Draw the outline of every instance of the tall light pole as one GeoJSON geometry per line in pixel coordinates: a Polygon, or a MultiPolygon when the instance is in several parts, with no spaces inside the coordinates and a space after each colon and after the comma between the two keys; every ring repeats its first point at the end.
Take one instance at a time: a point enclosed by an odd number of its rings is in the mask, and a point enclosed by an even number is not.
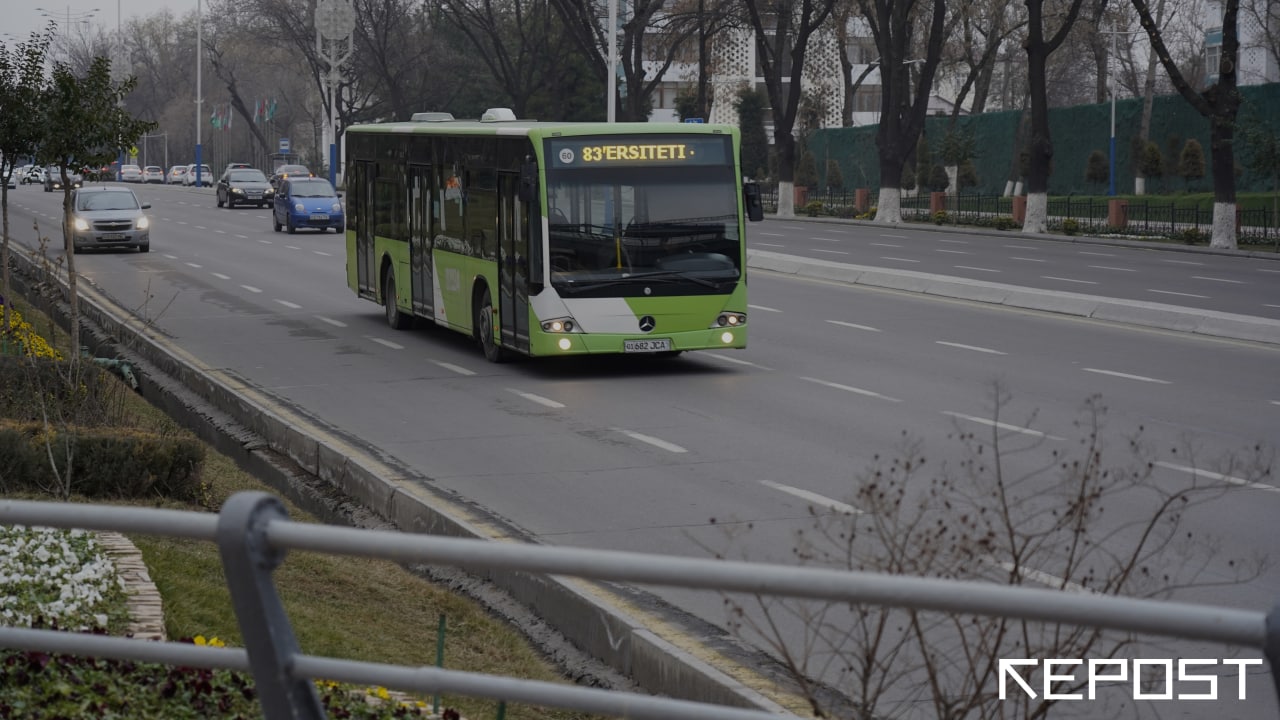
{"type": "Polygon", "coordinates": [[[202,145],[201,141],[202,121],[202,79],[201,75],[202,57],[202,0],[197,0],[197,33],[196,56],[196,88],[195,95],[196,117],[196,136],[195,155],[196,189],[202,187],[202,145]]]}
{"type": "Polygon", "coordinates": [[[353,53],[353,35],[356,19],[350,0],[321,0],[316,5],[315,17],[317,52],[327,63],[327,91],[328,119],[326,131],[329,141],[329,181],[336,186],[338,161],[337,144],[339,119],[336,105],[338,101],[338,90],[341,80],[341,66],[353,53]]]}
{"type": "Polygon", "coordinates": [[[1116,94],[1116,72],[1110,69],[1118,52],[1118,36],[1123,35],[1133,35],[1146,33],[1143,31],[1119,31],[1116,23],[1113,21],[1112,31],[1099,31],[1103,34],[1109,34],[1112,38],[1112,51],[1108,59],[1109,91],[1111,97],[1109,151],[1109,185],[1108,196],[1116,196],[1116,94]]]}

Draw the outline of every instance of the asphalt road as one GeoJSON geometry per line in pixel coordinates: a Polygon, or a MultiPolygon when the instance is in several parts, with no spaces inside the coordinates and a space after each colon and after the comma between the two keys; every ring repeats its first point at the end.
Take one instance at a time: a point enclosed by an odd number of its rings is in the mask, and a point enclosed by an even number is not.
{"type": "MultiPolygon", "coordinates": [[[[1280,486],[1221,462],[1259,443],[1273,449],[1280,420],[1280,346],[1226,340],[761,271],[751,274],[751,347],[738,353],[692,352],[670,362],[619,358],[490,365],[466,338],[437,328],[398,333],[386,327],[381,310],[345,288],[343,238],[332,233],[274,234],[264,209],[217,209],[211,191],[145,186],[138,192],[153,203],[152,253],[108,252],[76,255],[83,276],[141,317],[147,318],[208,367],[223,369],[324,423],[415,469],[438,486],[549,543],[687,555],[712,553],[790,563],[796,532],[812,528],[813,516],[858,511],[854,480],[912,441],[930,466],[960,472],[967,457],[955,435],[970,431],[990,436],[996,388],[1008,397],[999,408],[1003,442],[1030,448],[1005,458],[1006,470],[1037,493],[1055,493],[1061,479],[1043,471],[1050,451],[1076,452],[1085,401],[1097,394],[1107,409],[1102,435],[1111,462],[1129,463],[1128,440],[1140,432],[1154,469],[1149,485],[1166,488],[1195,479],[1222,489],[1221,497],[1186,514],[1194,542],[1160,561],[1166,568],[1192,567],[1198,551],[1216,547],[1199,577],[1225,584],[1177,593],[1185,599],[1264,611],[1280,596],[1280,571],[1269,565],[1249,583],[1235,583],[1228,559],[1265,555],[1280,544],[1280,486]]],[[[848,262],[886,265],[879,252],[916,260],[931,273],[958,273],[957,262],[1010,274],[1034,257],[1036,270],[1001,279],[1055,289],[1053,276],[1099,283],[1092,291],[1142,301],[1151,288],[1197,290],[1178,300],[1195,308],[1280,318],[1276,262],[916,231],[898,228],[815,229],[804,223],[772,220],[751,228],[751,247],[786,253],[849,252],[848,262]]],[[[32,218],[46,231],[57,226],[57,196],[21,190],[10,193],[13,236],[30,245],[32,218]]],[[[657,589],[663,597],[716,625],[727,619],[719,596],[657,589]]],[[[1221,708],[1239,717],[1276,716],[1276,701],[1268,676],[1251,679],[1251,701],[1221,708]]],[[[1113,530],[1150,512],[1150,497],[1129,493],[1110,500],[1103,525],[1113,530]]],[[[1161,708],[1175,718],[1185,706],[1161,708]]],[[[1050,581],[1058,568],[1039,568],[1050,581]]]]}

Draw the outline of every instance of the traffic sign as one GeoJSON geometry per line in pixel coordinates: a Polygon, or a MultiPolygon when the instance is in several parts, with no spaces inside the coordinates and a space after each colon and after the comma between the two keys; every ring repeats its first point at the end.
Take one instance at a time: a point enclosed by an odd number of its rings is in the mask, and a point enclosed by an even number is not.
{"type": "Polygon", "coordinates": [[[289,138],[283,137],[279,139],[279,152],[284,153],[288,153],[290,150],[290,142],[289,138]]]}

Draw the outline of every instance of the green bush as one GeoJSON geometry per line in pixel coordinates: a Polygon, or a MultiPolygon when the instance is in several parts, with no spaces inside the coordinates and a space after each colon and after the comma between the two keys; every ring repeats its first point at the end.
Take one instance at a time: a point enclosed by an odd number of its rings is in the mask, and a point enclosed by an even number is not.
{"type": "Polygon", "coordinates": [[[1020,227],[1018,223],[1014,221],[1012,217],[1006,216],[997,216],[993,222],[993,227],[999,230],[1008,230],[1020,227]]]}
{"type": "Polygon", "coordinates": [[[931,217],[933,221],[936,225],[942,225],[947,223],[951,220],[948,214],[945,210],[940,210],[933,213],[931,217]]]}
{"type": "Polygon", "coordinates": [[[1189,245],[1194,245],[1200,243],[1206,242],[1209,238],[1208,234],[1194,227],[1191,227],[1176,231],[1171,235],[1172,239],[1181,241],[1189,245]]]}
{"type": "Polygon", "coordinates": [[[1075,218],[1065,218],[1062,223],[1062,231],[1067,235],[1076,235],[1080,229],[1080,224],[1075,218]]]}
{"type": "Polygon", "coordinates": [[[817,187],[818,181],[817,175],[816,160],[813,154],[806,149],[802,154],[795,170],[794,184],[797,186],[808,187],[817,187]]]}
{"type": "Polygon", "coordinates": [[[1085,178],[1088,183],[1099,184],[1107,183],[1110,178],[1110,168],[1108,156],[1100,150],[1095,149],[1089,153],[1086,165],[1085,178]]]}
{"type": "Polygon", "coordinates": [[[941,192],[946,190],[950,184],[950,179],[944,166],[940,164],[933,165],[928,178],[928,187],[935,192],[941,192]]]}
{"type": "Polygon", "coordinates": [[[804,206],[803,210],[806,214],[812,217],[815,217],[823,214],[824,205],[822,201],[814,200],[809,202],[804,206]]]}
{"type": "Polygon", "coordinates": [[[826,166],[826,186],[829,192],[838,193],[844,190],[844,182],[842,173],[838,162],[833,159],[828,159],[826,166]]]}
{"type": "Polygon", "coordinates": [[[183,500],[198,499],[200,492],[200,476],[205,454],[204,446],[194,438],[163,436],[127,428],[110,429],[77,427],[57,428],[41,422],[18,422],[0,419],[0,492],[63,490],[62,494],[73,493],[93,498],[125,498],[164,497],[183,500]],[[70,477],[70,489],[65,483],[70,477]]]}
{"type": "Polygon", "coordinates": [[[105,370],[90,362],[73,363],[45,358],[26,358],[0,355],[0,417],[31,421],[49,419],[55,422],[66,422],[88,427],[117,424],[122,421],[124,396],[130,391],[121,383],[114,381],[105,370]]]}

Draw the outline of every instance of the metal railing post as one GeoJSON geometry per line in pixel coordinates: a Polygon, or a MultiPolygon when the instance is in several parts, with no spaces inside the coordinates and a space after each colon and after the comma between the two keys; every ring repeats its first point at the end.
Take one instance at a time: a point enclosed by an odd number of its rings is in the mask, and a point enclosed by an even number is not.
{"type": "Polygon", "coordinates": [[[1276,604],[1267,615],[1265,621],[1265,633],[1263,649],[1263,653],[1267,660],[1270,667],[1278,698],[1280,698],[1280,604],[1276,604]]]}
{"type": "Polygon", "coordinates": [[[294,677],[292,671],[294,660],[300,654],[298,644],[273,582],[272,573],[283,561],[285,553],[271,548],[266,538],[265,527],[273,519],[287,520],[288,516],[280,500],[264,492],[240,492],[228,499],[219,514],[216,537],[228,586],[264,715],[269,720],[323,720],[326,716],[314,683],[307,677],[294,677]]]}

